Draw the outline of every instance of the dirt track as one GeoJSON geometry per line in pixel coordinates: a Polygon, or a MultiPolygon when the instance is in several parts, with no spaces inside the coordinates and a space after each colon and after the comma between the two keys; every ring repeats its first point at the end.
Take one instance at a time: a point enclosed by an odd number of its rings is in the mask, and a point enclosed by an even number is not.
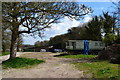
{"type": "Polygon", "coordinates": [[[3,76],[1,77],[6,78],[84,78],[83,73],[83,71],[80,71],[75,68],[74,65],[70,64],[73,60],[71,59],[60,58],[54,57],[52,57],[58,53],[53,53],[55,54],[51,53],[24,53],[26,54],[22,54],[21,57],[25,57],[32,58],[42,59],[46,60],[46,62],[38,65],[34,67],[27,69],[11,69],[3,70],[3,76]]]}

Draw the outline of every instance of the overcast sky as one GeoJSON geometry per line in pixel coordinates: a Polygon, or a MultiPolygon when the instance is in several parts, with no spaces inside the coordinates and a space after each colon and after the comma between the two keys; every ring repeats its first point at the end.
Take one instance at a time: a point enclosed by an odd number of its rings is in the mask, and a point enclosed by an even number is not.
{"type": "Polygon", "coordinates": [[[102,14],[103,11],[110,11],[110,12],[114,11],[114,6],[113,8],[114,4],[113,6],[112,2],[79,2],[80,4],[84,4],[89,7],[90,7],[95,11],[93,13],[85,16],[84,19],[84,20],[77,21],[75,20],[70,20],[66,17],[65,16],[61,23],[55,24],[50,28],[45,30],[47,31],[44,32],[45,37],[42,38],[42,39],[39,37],[34,38],[30,36],[24,37],[23,36],[24,43],[22,44],[28,44],[35,45],[33,44],[37,41],[49,40],[51,38],[49,37],[54,37],[54,36],[66,33],[68,32],[66,31],[72,27],[77,27],[77,26],[87,22],[92,19],[92,16],[98,15],[98,16],[102,14]]]}

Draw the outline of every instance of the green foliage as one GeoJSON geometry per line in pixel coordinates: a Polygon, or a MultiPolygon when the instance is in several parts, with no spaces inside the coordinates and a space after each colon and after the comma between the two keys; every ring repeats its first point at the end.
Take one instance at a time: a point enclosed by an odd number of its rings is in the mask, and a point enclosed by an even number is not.
{"type": "Polygon", "coordinates": [[[3,68],[6,68],[4,69],[9,68],[27,68],[31,66],[39,64],[45,62],[44,60],[41,60],[29,58],[15,57],[17,58],[7,60],[3,62],[2,63],[3,68]]]}
{"type": "Polygon", "coordinates": [[[102,27],[105,34],[105,35],[109,33],[113,33],[114,35],[115,26],[116,28],[115,23],[115,18],[112,16],[108,14],[110,13],[106,12],[103,12],[103,16],[100,16],[101,24],[102,27]]]}
{"type": "Polygon", "coordinates": [[[101,41],[102,40],[101,35],[101,23],[99,17],[95,16],[95,18],[94,16],[90,22],[89,21],[86,27],[85,25],[86,30],[86,33],[87,37],[85,37],[91,40],[96,40],[101,41]]]}
{"type": "Polygon", "coordinates": [[[49,41],[45,40],[46,41],[36,41],[34,45],[36,47],[48,46],[49,45],[49,41]]]}
{"type": "Polygon", "coordinates": [[[120,44],[120,37],[117,37],[115,41],[115,43],[120,44]]]}
{"type": "Polygon", "coordinates": [[[79,55],[69,55],[59,56],[62,58],[93,58],[97,56],[98,55],[86,55],[83,54],[79,55]]]}
{"type": "Polygon", "coordinates": [[[100,74],[110,73],[110,68],[108,67],[109,68],[104,68],[99,70],[100,74]]]}
{"type": "Polygon", "coordinates": [[[108,45],[109,45],[113,43],[114,43],[115,39],[116,41],[116,36],[114,34],[110,33],[109,32],[106,36],[105,34],[103,41],[108,45]]]}
{"type": "Polygon", "coordinates": [[[68,38],[68,39],[72,40],[76,40],[87,39],[86,32],[85,24],[86,25],[85,23],[84,25],[76,27],[71,27],[73,28],[69,29],[68,35],[67,33],[68,37],[67,35],[68,38]]]}
{"type": "Polygon", "coordinates": [[[96,62],[92,62],[80,63],[73,63],[78,69],[84,71],[84,75],[91,74],[92,74],[92,77],[95,78],[109,78],[113,79],[116,78],[114,79],[118,78],[118,64],[112,64],[107,61],[94,61],[96,62]]]}
{"type": "Polygon", "coordinates": [[[2,52],[2,56],[7,55],[11,54],[9,53],[11,52],[2,52]]]}
{"type": "Polygon", "coordinates": [[[54,37],[51,37],[49,43],[49,45],[54,45],[55,47],[65,49],[65,44],[68,39],[68,34],[64,34],[62,35],[58,35],[54,37]]]}

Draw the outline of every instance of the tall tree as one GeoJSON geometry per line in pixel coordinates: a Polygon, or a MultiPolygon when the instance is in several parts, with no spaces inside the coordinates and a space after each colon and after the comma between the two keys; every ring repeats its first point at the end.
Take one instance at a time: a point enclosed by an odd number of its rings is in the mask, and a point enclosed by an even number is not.
{"type": "Polygon", "coordinates": [[[40,41],[36,41],[34,44],[35,47],[37,47],[41,46],[40,41]]]}
{"type": "Polygon", "coordinates": [[[85,33],[86,30],[84,25],[76,27],[72,27],[71,29],[68,29],[68,34],[67,32],[68,38],[68,39],[77,40],[82,40],[87,39],[86,36],[86,31],[85,33]]]}
{"type": "Polygon", "coordinates": [[[23,41],[22,35],[19,35],[17,43],[17,51],[22,51],[23,41]]]}
{"type": "Polygon", "coordinates": [[[50,3],[44,2],[3,2],[2,5],[2,21],[3,23],[7,23],[12,32],[11,40],[10,55],[10,59],[15,58],[16,56],[16,55],[15,51],[14,51],[16,47],[16,43],[18,38],[20,34],[25,33],[29,33],[27,34],[33,35],[38,34],[38,36],[41,36],[41,31],[42,31],[46,28],[50,27],[52,23],[54,23],[58,21],[59,19],[65,17],[63,16],[68,16],[68,17],[73,19],[73,18],[77,20],[80,19],[81,16],[85,15],[90,12],[91,12],[91,8],[89,8],[83,5],[79,6],[79,4],[74,2],[48,2],[50,3]]]}
{"type": "Polygon", "coordinates": [[[106,44],[106,46],[109,45],[113,44],[116,39],[115,33],[116,27],[115,23],[116,25],[116,18],[111,15],[110,16],[108,12],[103,12],[103,16],[99,16],[101,17],[102,28],[105,35],[104,36],[103,40],[106,44]]]}
{"type": "Polygon", "coordinates": [[[94,16],[90,22],[89,21],[86,27],[85,25],[86,31],[86,33],[87,39],[94,40],[102,40],[101,35],[101,25],[99,17],[95,16],[95,18],[94,16]]]}
{"type": "Polygon", "coordinates": [[[118,37],[120,37],[120,0],[118,3],[114,3],[113,1],[113,3],[115,6],[115,12],[113,12],[114,15],[116,19],[116,27],[117,25],[116,29],[118,37]]]}
{"type": "Polygon", "coordinates": [[[49,46],[49,41],[45,40],[46,41],[36,41],[34,44],[35,47],[38,47],[49,46]]]}
{"type": "Polygon", "coordinates": [[[107,35],[109,33],[113,33],[114,34],[115,27],[116,21],[115,23],[115,18],[112,16],[108,14],[110,13],[106,12],[103,12],[103,16],[101,16],[102,27],[104,31],[105,35],[107,35]]]}
{"type": "Polygon", "coordinates": [[[63,35],[58,35],[54,37],[51,37],[49,43],[49,45],[55,47],[53,48],[65,49],[65,45],[67,40],[68,40],[68,34],[61,34],[63,35]]]}

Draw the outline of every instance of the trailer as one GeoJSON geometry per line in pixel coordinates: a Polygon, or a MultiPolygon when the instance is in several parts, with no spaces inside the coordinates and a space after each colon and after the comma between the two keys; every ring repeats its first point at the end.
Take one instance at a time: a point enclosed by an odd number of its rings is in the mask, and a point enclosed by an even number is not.
{"type": "Polygon", "coordinates": [[[96,52],[101,50],[105,48],[105,43],[101,42],[103,41],[99,41],[85,40],[68,40],[66,43],[66,50],[70,52],[77,52],[75,51],[79,52],[77,51],[81,52],[85,52],[83,53],[87,54],[94,51],[95,52],[96,50],[96,52]]]}

